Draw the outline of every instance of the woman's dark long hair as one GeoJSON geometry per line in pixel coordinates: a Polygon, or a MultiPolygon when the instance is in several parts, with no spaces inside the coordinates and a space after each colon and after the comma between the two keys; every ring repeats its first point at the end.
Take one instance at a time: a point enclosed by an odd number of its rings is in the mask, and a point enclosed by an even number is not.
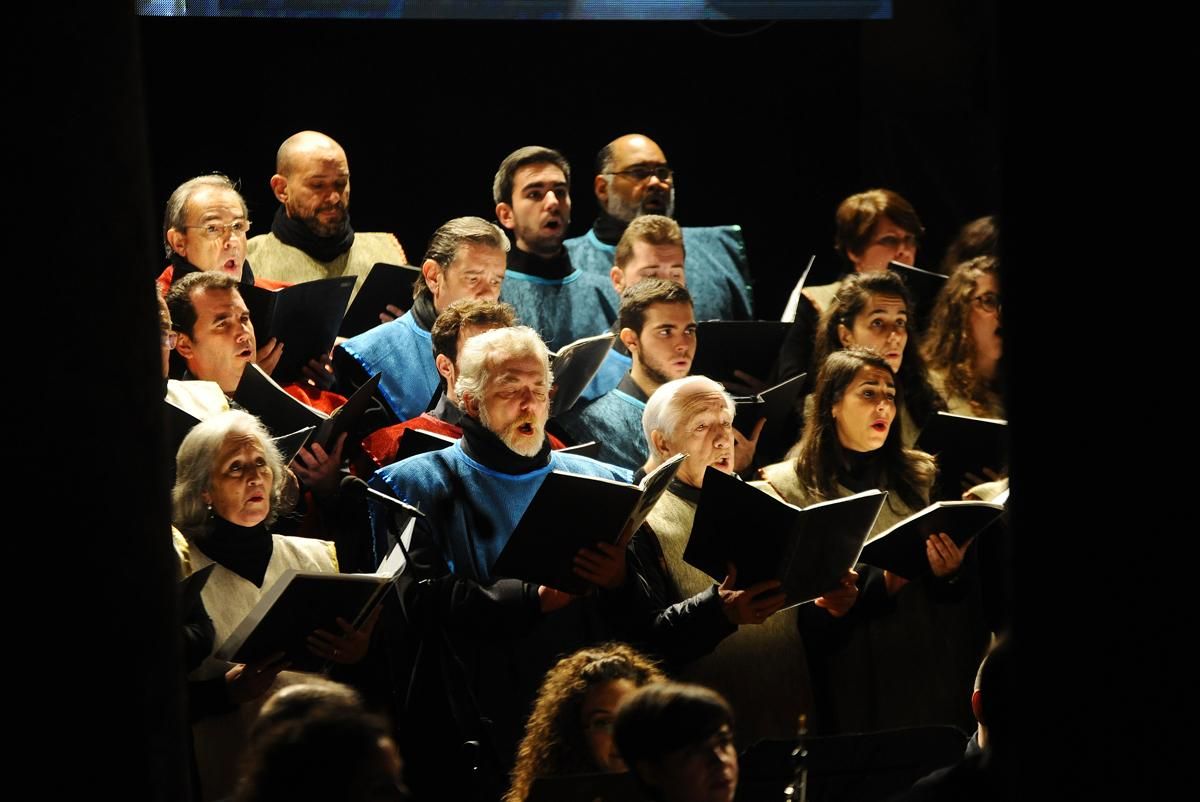
{"type": "MultiPolygon", "coordinates": [[[[913,304],[911,296],[900,275],[890,270],[855,273],[845,277],[832,302],[819,322],[814,348],[813,373],[817,373],[830,353],[843,349],[839,334],[839,324],[853,332],[855,319],[866,309],[872,295],[888,295],[901,298],[911,319],[913,304]]],[[[946,403],[928,381],[924,359],[921,354],[919,332],[909,327],[900,369],[896,376],[898,394],[917,426],[923,427],[936,412],[946,410],[946,403]]]]}
{"type": "MultiPolygon", "coordinates": [[[[802,486],[821,500],[839,497],[838,478],[846,462],[832,410],[835,404],[840,401],[861,369],[876,368],[894,377],[894,373],[884,358],[871,349],[855,347],[831,353],[820,368],[813,393],[814,410],[802,437],[796,462],[796,472],[802,486]]],[[[903,448],[899,420],[897,415],[881,448],[882,467],[881,488],[896,493],[910,508],[917,509],[923,507],[936,470],[933,458],[924,452],[903,448]]]]}

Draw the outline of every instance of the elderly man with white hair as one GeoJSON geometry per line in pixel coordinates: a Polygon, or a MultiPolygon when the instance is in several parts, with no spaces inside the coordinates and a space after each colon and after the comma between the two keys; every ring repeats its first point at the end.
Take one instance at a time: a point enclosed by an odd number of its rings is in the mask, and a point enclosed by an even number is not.
{"type": "MultiPolygon", "coordinates": [[[[551,470],[625,482],[631,479],[629,471],[587,458],[552,451],[545,432],[552,382],[546,346],[532,329],[522,326],[496,329],[471,337],[460,352],[455,391],[462,413],[463,437],[450,447],[397,462],[374,473],[370,485],[418,507],[427,516],[419,521],[410,552],[411,573],[421,586],[406,589],[408,623],[425,635],[407,697],[412,707],[404,713],[422,722],[455,722],[458,730],[444,734],[458,743],[445,743],[426,732],[418,748],[432,749],[431,762],[462,751],[462,743],[479,740],[495,775],[484,779],[502,792],[526,718],[542,677],[558,656],[612,637],[620,612],[608,613],[606,605],[619,603],[628,584],[624,548],[607,542],[579,551],[575,573],[604,590],[579,599],[550,588],[495,575],[492,568],[528,505],[551,470]],[[445,668],[466,664],[465,677],[445,668]],[[479,707],[468,714],[472,700],[479,707]]],[[[449,798],[457,789],[447,786],[469,775],[465,770],[461,776],[443,776],[434,798],[449,798]]]]}
{"type": "MultiPolygon", "coordinates": [[[[689,539],[707,467],[734,475],[733,399],[720,384],[704,376],[690,376],[663,384],[648,401],[643,417],[643,426],[650,452],[648,471],[680,452],[688,454],[676,476],[647,519],[648,526],[636,534],[631,545],[641,565],[656,560],[659,553],[668,570],[665,580],[678,599],[701,593],[714,586],[713,578],[683,561],[683,553],[689,539]]],[[[778,581],[769,581],[735,592],[736,566],[729,565],[729,574],[719,588],[720,594],[742,594],[726,606],[731,622],[762,625],[739,628],[707,654],[684,667],[682,677],[719,690],[733,705],[737,719],[739,744],[748,745],[762,738],[794,738],[798,714],[812,714],[812,695],[797,618],[801,607],[779,611],[785,600],[778,581]]],[[[843,578],[842,585],[816,600],[816,606],[835,616],[842,616],[852,605],[857,595],[852,571],[843,578]]],[[[749,522],[744,537],[753,538],[755,533],[749,522]]],[[[819,609],[805,614],[827,615],[819,609]]]]}

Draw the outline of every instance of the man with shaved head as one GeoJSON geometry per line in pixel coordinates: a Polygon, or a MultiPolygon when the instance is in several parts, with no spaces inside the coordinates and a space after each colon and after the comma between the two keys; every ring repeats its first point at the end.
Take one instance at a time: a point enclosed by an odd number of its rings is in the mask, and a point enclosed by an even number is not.
{"type": "MultiPolygon", "coordinates": [[[[565,240],[563,244],[574,266],[583,272],[608,276],[616,264],[616,247],[630,221],[645,215],[674,217],[676,177],[659,145],[642,134],[627,134],[612,141],[598,152],[593,189],[601,212],[592,227],[584,236],[565,240]]],[[[752,319],[753,313],[744,245],[740,226],[683,227],[683,247],[687,254],[687,285],[694,301],[696,320],[729,320],[752,319]]]]}
{"type": "Polygon", "coordinates": [[[338,143],[323,133],[303,130],[285,140],[277,152],[275,173],[270,180],[271,189],[281,205],[272,220],[270,233],[253,237],[248,242],[247,255],[259,275],[265,278],[292,283],[349,275],[357,276],[354,294],[359,290],[366,275],[375,263],[406,264],[404,250],[391,233],[357,233],[351,226],[349,217],[350,175],[346,153],[338,143]]]}

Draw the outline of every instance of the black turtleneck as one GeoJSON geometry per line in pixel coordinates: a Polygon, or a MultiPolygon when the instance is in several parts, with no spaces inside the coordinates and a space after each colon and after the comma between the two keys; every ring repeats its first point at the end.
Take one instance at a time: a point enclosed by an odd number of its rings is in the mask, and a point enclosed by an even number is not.
{"type": "MultiPolygon", "coordinates": [[[[173,266],[172,279],[172,285],[186,275],[190,273],[202,271],[182,256],[172,251],[169,257],[169,262],[173,266]]],[[[254,285],[254,277],[249,261],[243,261],[242,272],[240,283],[248,285],[254,285]]]]}
{"type": "Polygon", "coordinates": [[[857,493],[880,488],[880,483],[883,463],[881,458],[882,450],[878,450],[867,452],[860,452],[842,448],[843,463],[838,472],[838,481],[853,492],[857,493]]]}
{"type": "Polygon", "coordinates": [[[615,246],[619,241],[629,223],[614,217],[602,211],[593,223],[593,231],[598,240],[608,245],[615,246]]]}
{"type": "Polygon", "coordinates": [[[462,446],[465,453],[474,460],[493,470],[512,475],[524,474],[544,467],[549,463],[551,447],[548,438],[544,438],[542,447],[534,457],[525,457],[513,451],[495,434],[486,428],[476,419],[468,415],[463,415],[461,423],[463,430],[462,446]]]}
{"type": "Polygon", "coordinates": [[[206,528],[194,538],[196,545],[211,559],[261,588],[273,550],[273,539],[265,524],[249,527],[244,527],[230,522],[213,513],[206,528]]]}
{"type": "Polygon", "coordinates": [[[343,233],[329,237],[321,237],[315,234],[301,221],[290,218],[286,213],[285,208],[281,205],[276,211],[270,231],[284,244],[297,248],[319,262],[330,262],[348,251],[353,244],[355,233],[350,223],[349,213],[346,214],[346,223],[343,233]]]}
{"type": "Polygon", "coordinates": [[[535,254],[522,251],[514,245],[508,253],[507,268],[511,270],[545,279],[556,280],[567,277],[573,270],[565,247],[555,257],[545,258],[535,254]]]}
{"type": "Polygon", "coordinates": [[[411,312],[414,320],[422,330],[430,331],[438,315],[430,292],[426,288],[414,300],[411,308],[411,312]]]}

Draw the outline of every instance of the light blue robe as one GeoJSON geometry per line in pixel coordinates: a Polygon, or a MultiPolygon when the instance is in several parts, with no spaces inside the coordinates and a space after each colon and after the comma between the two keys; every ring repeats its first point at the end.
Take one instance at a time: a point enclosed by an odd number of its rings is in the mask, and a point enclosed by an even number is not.
{"type": "Polygon", "coordinates": [[[451,572],[456,576],[485,584],[492,583],[491,569],[546,476],[554,470],[626,482],[632,482],[631,472],[581,456],[551,452],[548,465],[525,474],[511,475],[491,469],[468,456],[459,441],[445,449],[421,454],[379,469],[368,484],[381,492],[389,493],[420,509],[426,516],[451,572]]]}
{"type": "Polygon", "coordinates": [[[369,376],[381,372],[379,390],[399,420],[409,420],[424,412],[440,385],[440,375],[437,371],[432,348],[431,334],[418,325],[410,310],[394,321],[377,326],[337,346],[354,358],[369,376]]]}
{"type": "MultiPolygon", "coordinates": [[[[696,320],[753,320],[752,296],[748,280],[748,268],[741,226],[682,227],[685,251],[686,285],[692,297],[696,320]]],[[[592,228],[583,236],[565,240],[564,245],[574,267],[590,275],[602,276],[607,282],[615,259],[615,246],[606,244],[597,238],[592,228]]],[[[609,323],[615,321],[615,312],[609,323]]]]}

